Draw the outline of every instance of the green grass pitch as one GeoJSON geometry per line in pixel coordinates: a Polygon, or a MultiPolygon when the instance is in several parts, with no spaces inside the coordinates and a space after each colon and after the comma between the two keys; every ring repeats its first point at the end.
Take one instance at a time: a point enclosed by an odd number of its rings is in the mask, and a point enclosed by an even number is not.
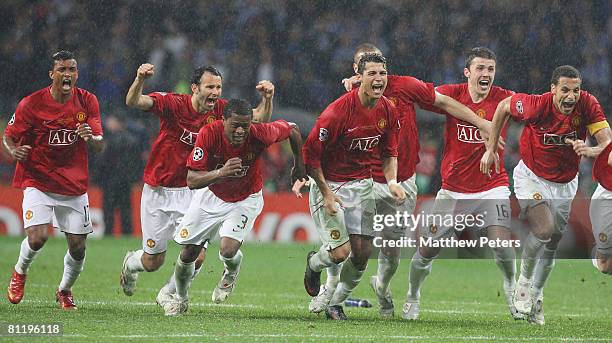
{"type": "MultiPolygon", "coordinates": [[[[597,272],[588,260],[559,260],[545,291],[546,326],[539,327],[511,319],[501,292],[501,275],[492,260],[437,260],[422,292],[420,321],[408,322],[401,319],[401,308],[407,288],[408,259],[403,259],[392,285],[396,307],[396,317],[390,320],[381,319],[376,308],[345,308],[350,321],[334,322],[308,312],[307,307],[309,301],[302,284],[306,252],[317,247],[309,244],[282,245],[248,242],[243,246],[244,259],[237,287],[225,304],[215,305],[210,299],[213,288],[221,276],[222,265],[217,256],[217,245],[213,244],[204,269],[190,288],[190,308],[185,316],[169,318],[164,316],[154,299],[159,289],[171,273],[178,251],[177,245],[171,243],[165,265],[155,273],[141,273],[135,295],[131,297],[124,296],[118,282],[122,260],[126,250],[138,248],[141,243],[136,239],[89,240],[85,269],[72,291],[80,310],[67,313],[56,308],[54,292],[60,281],[66,245],[64,239],[50,239],[30,269],[24,300],[18,305],[10,304],[4,296],[0,304],[0,323],[63,323],[64,337],[0,337],[0,341],[115,341],[119,340],[156,341],[347,341],[446,341],[612,341],[612,278],[597,272]]],[[[3,237],[0,241],[0,273],[4,292],[18,254],[20,238],[3,237]]],[[[367,282],[376,269],[376,260],[371,260],[363,279],[353,296],[376,302],[367,282]]]]}

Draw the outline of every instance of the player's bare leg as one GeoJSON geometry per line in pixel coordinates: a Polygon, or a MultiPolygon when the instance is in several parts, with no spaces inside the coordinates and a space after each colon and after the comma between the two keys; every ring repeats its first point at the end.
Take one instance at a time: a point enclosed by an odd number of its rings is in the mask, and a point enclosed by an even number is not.
{"type": "Polygon", "coordinates": [[[343,320],[347,319],[343,311],[342,305],[359,283],[367,266],[368,260],[371,254],[373,245],[373,237],[369,236],[351,234],[353,235],[349,235],[351,250],[350,256],[342,265],[340,277],[340,281],[333,295],[326,313],[327,317],[334,320],[343,320]]]}
{"type": "Polygon", "coordinates": [[[596,256],[593,260],[593,263],[594,267],[602,273],[609,275],[612,275],[612,256],[610,255],[606,255],[599,253],[601,252],[596,252],[596,256]]]}
{"type": "Polygon", "coordinates": [[[549,207],[546,203],[541,203],[528,209],[526,214],[531,230],[525,241],[521,261],[521,267],[520,274],[514,294],[513,298],[513,302],[517,310],[524,314],[530,314],[533,304],[531,291],[532,279],[536,265],[538,262],[538,256],[544,245],[551,241],[553,233],[553,217],[549,207]]]}
{"type": "MultiPolygon", "coordinates": [[[[517,311],[512,301],[514,292],[516,285],[515,277],[516,273],[516,263],[515,265],[516,254],[513,247],[497,247],[492,249],[496,264],[502,273],[503,277],[503,288],[505,297],[511,314],[514,319],[524,319],[523,314],[517,311]]],[[[503,241],[509,241],[511,238],[511,233],[509,229],[501,226],[491,226],[487,228],[487,235],[489,239],[494,240],[499,239],[503,241]]]]}
{"type": "Polygon", "coordinates": [[[441,248],[427,247],[419,247],[412,258],[409,277],[409,287],[406,298],[406,301],[403,307],[403,318],[409,320],[414,320],[418,319],[420,308],[420,291],[422,284],[431,271],[433,261],[440,252],[441,248]]]}
{"type": "MultiPolygon", "coordinates": [[[[394,315],[394,306],[391,293],[389,286],[392,278],[395,274],[399,265],[401,248],[384,246],[379,250],[377,275],[373,276],[370,280],[370,285],[376,294],[380,306],[379,311],[380,315],[384,317],[390,317],[394,315]]],[[[383,230],[383,240],[391,239],[391,237],[386,237],[383,230]]]]}
{"type": "Polygon", "coordinates": [[[22,299],[24,295],[26,277],[29,268],[33,261],[44,245],[48,238],[48,224],[43,224],[41,225],[36,225],[26,228],[27,237],[22,241],[18,260],[15,266],[7,291],[7,297],[10,302],[17,305],[22,299]]]}
{"type": "Polygon", "coordinates": [[[213,302],[218,303],[224,302],[232,292],[236,284],[236,282],[240,269],[241,260],[243,255],[240,249],[242,243],[239,241],[229,237],[221,237],[219,256],[224,265],[224,271],[221,279],[213,291],[212,298],[213,302]]]}
{"type": "Polygon", "coordinates": [[[60,308],[67,310],[77,309],[73,299],[71,290],[73,286],[83,269],[85,260],[86,242],[87,234],[77,234],[65,233],[68,244],[68,250],[64,258],[64,270],[62,278],[56,294],[56,300],[58,301],[60,308]]]}

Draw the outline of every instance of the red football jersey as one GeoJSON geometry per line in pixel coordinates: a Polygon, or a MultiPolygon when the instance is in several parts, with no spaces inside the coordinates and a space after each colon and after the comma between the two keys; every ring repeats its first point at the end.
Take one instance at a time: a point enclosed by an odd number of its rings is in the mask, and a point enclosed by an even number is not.
{"type": "Polygon", "coordinates": [[[160,131],[152,147],[151,152],[144,171],[144,182],[154,187],[158,186],[169,187],[186,187],[187,168],[185,163],[194,146],[200,128],[217,120],[223,118],[223,110],[228,101],[219,98],[213,110],[203,114],[196,111],[193,107],[191,101],[192,96],[188,94],[180,94],[156,92],[148,95],[154,99],[154,104],[150,111],[160,117],[160,131]]]}
{"type": "MultiPolygon", "coordinates": [[[[415,172],[416,166],[419,161],[419,142],[414,104],[415,103],[422,107],[427,106],[431,106],[435,101],[435,91],[432,83],[427,83],[409,76],[402,76],[388,75],[388,83],[384,95],[396,106],[400,125],[398,140],[398,163],[397,180],[400,182],[409,179],[415,172]]],[[[382,164],[376,163],[372,169],[372,174],[374,181],[381,183],[387,183],[382,170],[382,164]]]]}
{"type": "Polygon", "coordinates": [[[578,172],[580,158],[574,151],[571,145],[565,143],[565,138],[586,140],[587,129],[593,130],[592,134],[602,127],[608,127],[602,108],[596,98],[585,91],[581,91],[580,98],[573,111],[570,115],[565,115],[558,111],[553,103],[553,94],[549,92],[541,95],[530,95],[518,93],[512,97],[510,107],[512,116],[517,120],[526,121],[520,140],[520,151],[522,160],[530,170],[540,177],[552,182],[565,183],[575,178],[578,172]]]}
{"type": "MultiPolygon", "coordinates": [[[[446,115],[444,150],[441,166],[442,189],[463,193],[476,193],[486,191],[501,186],[509,186],[508,176],[504,166],[503,150],[498,150],[500,161],[500,173],[492,173],[491,178],[480,172],[480,160],[486,149],[484,142],[478,129],[470,123],[460,120],[436,108],[426,108],[446,115]]],[[[473,102],[469,92],[467,83],[443,85],[436,88],[438,92],[454,99],[469,108],[480,117],[492,121],[496,109],[499,102],[513,95],[514,92],[495,86],[491,87],[490,92],[484,100],[478,103],[473,102]]],[[[501,135],[505,140],[507,127],[503,127],[501,135]]]]}
{"type": "Polygon", "coordinates": [[[321,168],[326,180],[340,182],[371,178],[371,167],[375,164],[380,164],[380,156],[387,157],[396,157],[398,153],[398,118],[395,106],[387,98],[383,97],[377,102],[374,108],[368,109],[361,104],[358,95],[358,88],[339,98],[327,107],[318,118],[303,147],[302,151],[305,163],[312,168],[321,168]]]}
{"type": "Polygon", "coordinates": [[[246,199],[249,195],[259,192],[263,186],[263,179],[262,175],[263,165],[260,156],[268,146],[286,139],[290,136],[292,128],[289,123],[283,120],[279,120],[269,123],[251,123],[248,136],[244,144],[238,147],[232,147],[224,133],[223,121],[217,121],[200,129],[194,148],[187,160],[187,167],[192,170],[205,171],[211,171],[221,168],[230,158],[240,157],[242,161],[242,170],[233,176],[209,186],[210,190],[218,197],[227,202],[236,202],[246,199]]]}
{"type": "Polygon", "coordinates": [[[612,167],[608,164],[608,160],[610,155],[612,151],[612,143],[609,143],[606,147],[598,156],[595,161],[593,165],[593,179],[609,191],[612,191],[612,167]]]}
{"type": "Polygon", "coordinates": [[[69,100],[64,104],[55,101],[50,92],[50,87],[46,87],[24,98],[18,105],[16,111],[5,130],[5,135],[22,145],[28,145],[33,146],[26,160],[17,162],[13,183],[13,186],[19,188],[34,187],[44,192],[75,196],[86,193],[88,185],[88,166],[87,143],[77,135],[76,130],[78,124],[87,123],[92,129],[93,135],[102,135],[102,130],[98,100],[95,95],[85,90],[75,87],[69,100]]]}

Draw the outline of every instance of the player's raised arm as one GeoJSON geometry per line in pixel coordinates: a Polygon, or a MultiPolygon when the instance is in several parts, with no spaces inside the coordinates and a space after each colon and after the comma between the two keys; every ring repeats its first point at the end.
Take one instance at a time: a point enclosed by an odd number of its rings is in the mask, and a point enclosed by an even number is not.
{"type": "Polygon", "coordinates": [[[499,157],[496,152],[499,142],[502,129],[510,116],[511,115],[510,106],[511,97],[508,97],[500,102],[497,107],[492,122],[491,134],[485,143],[486,150],[481,160],[480,171],[485,174],[490,175],[490,167],[494,162],[496,172],[499,173],[500,171],[499,157]]]}
{"type": "Polygon", "coordinates": [[[274,86],[271,81],[265,80],[261,80],[256,87],[256,90],[260,92],[261,97],[261,101],[257,107],[253,109],[253,122],[269,122],[271,118],[273,107],[274,86]]]}
{"type": "Polygon", "coordinates": [[[491,132],[491,122],[477,115],[466,106],[460,103],[451,97],[442,94],[435,91],[435,100],[433,105],[445,111],[449,114],[458,119],[473,124],[480,130],[484,137],[488,137],[491,132]]]}
{"type": "Polygon", "coordinates": [[[126,98],[126,104],[128,107],[135,108],[145,111],[149,110],[153,107],[154,103],[153,99],[151,97],[142,94],[145,80],[149,78],[154,75],[154,65],[147,63],[140,65],[137,71],[136,77],[129,89],[126,98]]]}

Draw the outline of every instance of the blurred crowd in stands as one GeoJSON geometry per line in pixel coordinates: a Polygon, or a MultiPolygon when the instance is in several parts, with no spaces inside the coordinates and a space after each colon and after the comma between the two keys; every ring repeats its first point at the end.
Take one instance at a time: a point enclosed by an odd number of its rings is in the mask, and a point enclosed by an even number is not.
{"type": "MultiPolygon", "coordinates": [[[[95,93],[99,97],[109,148],[106,153],[93,158],[92,182],[101,186],[119,182],[123,185],[139,182],[150,144],[157,134],[158,120],[154,116],[129,109],[124,104],[125,95],[139,65],[148,61],[156,66],[155,76],[145,84],[145,91],[170,91],[190,93],[189,81],[194,66],[213,65],[222,70],[224,98],[243,97],[257,104],[259,100],[254,87],[259,80],[268,79],[276,85],[275,118],[279,118],[283,108],[297,108],[314,117],[328,104],[342,94],[341,79],[352,74],[351,63],[355,47],[362,42],[370,42],[380,47],[388,59],[390,73],[413,76],[437,84],[463,82],[464,52],[473,46],[487,46],[498,55],[497,85],[520,92],[536,93],[549,90],[551,71],[560,64],[572,64],[583,73],[583,88],[598,97],[606,112],[610,113],[610,72],[608,36],[612,33],[612,22],[608,0],[570,1],[509,0],[391,1],[294,1],[272,0],[140,1],[6,0],[0,4],[4,19],[0,23],[0,63],[3,76],[0,80],[0,130],[6,125],[19,99],[48,84],[49,55],[56,50],[67,49],[76,53],[80,73],[77,85],[95,93]]],[[[419,121],[422,156],[419,168],[421,192],[434,193],[439,189],[439,160],[443,117],[419,113],[419,121]]],[[[290,154],[287,146],[277,146],[267,154],[267,191],[287,191],[290,154]]],[[[510,171],[518,160],[517,142],[519,126],[510,131],[507,166],[510,171]]],[[[0,160],[0,182],[9,183],[14,165],[3,156],[0,160]]],[[[582,172],[585,180],[591,179],[588,160],[582,172]]],[[[301,127],[306,135],[309,127],[301,127]]]]}

